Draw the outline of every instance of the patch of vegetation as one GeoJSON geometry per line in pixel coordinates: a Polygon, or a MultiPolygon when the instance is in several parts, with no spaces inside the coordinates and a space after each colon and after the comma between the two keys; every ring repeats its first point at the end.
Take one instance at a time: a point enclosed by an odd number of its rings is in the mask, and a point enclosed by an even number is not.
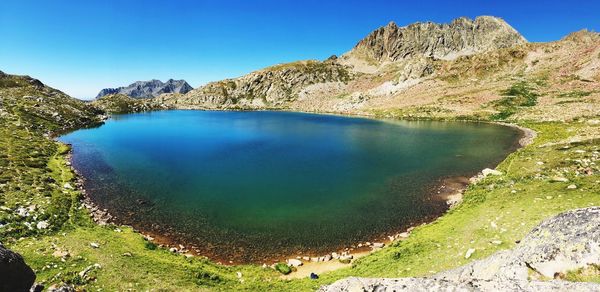
{"type": "MultiPolygon", "coordinates": [[[[537,99],[539,95],[533,86],[528,81],[521,81],[516,83],[515,83],[509,88],[501,92],[503,98],[495,102],[494,105],[498,113],[491,116],[491,120],[505,120],[517,112],[520,107],[529,107],[537,105],[537,99]]],[[[536,81],[540,83],[544,81],[536,81]]]]}
{"type": "Polygon", "coordinates": [[[560,93],[555,96],[558,98],[581,98],[586,97],[595,92],[593,91],[573,90],[574,91],[564,92],[560,93]]]}
{"type": "Polygon", "coordinates": [[[585,268],[581,268],[574,271],[568,272],[563,278],[568,281],[577,282],[593,282],[600,283],[600,265],[592,264],[585,268]]]}
{"type": "Polygon", "coordinates": [[[278,263],[276,264],[275,265],[275,270],[276,270],[281,273],[285,275],[290,274],[292,271],[290,267],[287,264],[283,263],[278,263]]]}

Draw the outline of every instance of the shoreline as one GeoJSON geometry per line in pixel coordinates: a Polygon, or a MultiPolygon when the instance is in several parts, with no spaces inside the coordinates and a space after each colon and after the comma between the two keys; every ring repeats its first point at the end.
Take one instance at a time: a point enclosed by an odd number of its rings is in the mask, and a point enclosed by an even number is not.
{"type": "MultiPolygon", "coordinates": [[[[272,267],[279,262],[287,262],[291,259],[301,260],[302,264],[294,268],[298,270],[288,275],[283,275],[282,278],[287,279],[301,278],[306,276],[307,270],[325,272],[347,267],[357,259],[363,257],[381,249],[396,241],[408,238],[415,227],[428,224],[443,216],[452,208],[460,203],[464,192],[470,184],[475,183],[482,175],[482,170],[470,178],[462,176],[441,178],[431,189],[430,198],[444,200],[448,206],[441,212],[425,218],[418,223],[411,224],[407,227],[401,228],[395,231],[376,236],[370,241],[356,243],[321,256],[307,255],[302,256],[294,255],[269,261],[271,265],[262,262],[263,268],[272,267]],[[347,262],[343,264],[340,259],[347,262]]],[[[101,209],[89,196],[84,186],[86,180],[72,165],[72,145],[55,140],[55,141],[69,146],[69,151],[65,156],[68,166],[75,175],[75,184],[83,196],[81,202],[90,213],[91,219],[97,224],[101,226],[113,223],[116,227],[123,226],[130,227],[144,238],[160,247],[187,257],[201,257],[209,260],[217,264],[228,266],[245,265],[260,265],[261,263],[249,263],[218,259],[198,252],[192,245],[184,246],[179,240],[151,232],[143,231],[126,224],[116,223],[116,217],[109,213],[108,209],[101,209]]],[[[521,132],[521,136],[515,144],[515,148],[508,155],[532,143],[537,135],[535,131],[518,125],[504,122],[460,120],[446,120],[422,119],[432,121],[446,121],[488,123],[514,128],[521,132]]],[[[322,114],[358,118],[385,120],[392,120],[385,118],[380,118],[370,115],[343,113],[300,112],[302,111],[265,109],[256,111],[280,111],[315,114],[322,114]]],[[[216,109],[181,109],[185,110],[205,110],[224,111],[216,109]]],[[[500,161],[497,165],[506,159],[506,157],[500,161]]],[[[105,116],[103,122],[109,118],[105,116]]]]}

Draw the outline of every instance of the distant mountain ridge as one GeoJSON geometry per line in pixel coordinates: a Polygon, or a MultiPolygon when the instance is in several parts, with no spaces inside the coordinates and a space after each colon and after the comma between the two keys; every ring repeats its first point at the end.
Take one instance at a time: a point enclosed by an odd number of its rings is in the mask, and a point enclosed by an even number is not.
{"type": "Polygon", "coordinates": [[[149,81],[137,81],[125,87],[111,88],[102,89],[96,97],[96,99],[111,94],[122,94],[134,98],[153,98],[165,93],[177,93],[184,94],[194,89],[184,80],[178,80],[170,79],[165,82],[154,79],[149,81]]]}

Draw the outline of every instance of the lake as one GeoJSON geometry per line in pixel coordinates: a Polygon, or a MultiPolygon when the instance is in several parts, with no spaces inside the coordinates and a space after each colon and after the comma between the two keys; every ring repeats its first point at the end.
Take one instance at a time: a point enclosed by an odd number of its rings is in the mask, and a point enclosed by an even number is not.
{"type": "Polygon", "coordinates": [[[510,127],[481,123],[418,121],[395,121],[287,112],[255,111],[232,112],[224,111],[193,111],[175,110],[114,116],[100,127],[80,130],[62,136],[59,140],[73,145],[72,164],[85,179],[85,186],[89,196],[95,203],[117,217],[116,222],[131,225],[142,231],[194,247],[197,252],[216,260],[240,263],[260,263],[293,255],[321,255],[361,242],[376,240],[400,231],[411,225],[430,220],[447,209],[447,204],[435,191],[444,179],[472,175],[487,167],[494,167],[516,148],[521,132],[510,127]]]}

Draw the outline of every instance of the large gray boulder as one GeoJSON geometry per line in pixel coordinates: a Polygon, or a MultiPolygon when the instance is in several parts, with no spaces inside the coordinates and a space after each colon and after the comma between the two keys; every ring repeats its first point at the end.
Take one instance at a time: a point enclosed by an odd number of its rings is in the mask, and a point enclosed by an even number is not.
{"type": "Polygon", "coordinates": [[[33,284],[36,277],[33,271],[24,261],[21,255],[5,248],[0,244],[0,291],[8,291],[12,292],[29,291],[33,284]]]}
{"type": "Polygon", "coordinates": [[[565,212],[545,221],[531,231],[513,250],[501,251],[489,257],[449,271],[439,273],[429,278],[370,279],[366,278],[349,278],[338,281],[331,285],[322,287],[320,291],[485,291],[600,291],[600,284],[569,282],[556,279],[549,281],[532,280],[531,278],[546,278],[553,279],[570,271],[600,264],[600,206],[565,212]]]}

